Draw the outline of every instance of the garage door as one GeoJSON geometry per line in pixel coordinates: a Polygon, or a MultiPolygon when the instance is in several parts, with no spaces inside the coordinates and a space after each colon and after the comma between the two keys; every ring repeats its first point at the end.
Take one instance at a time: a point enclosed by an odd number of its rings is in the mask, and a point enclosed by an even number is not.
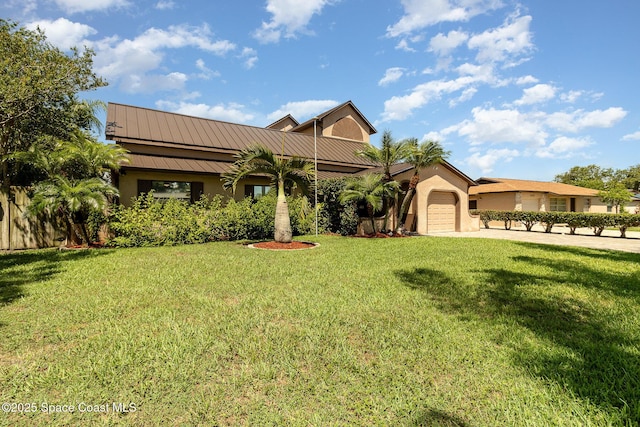
{"type": "Polygon", "coordinates": [[[456,215],[456,199],[453,193],[445,192],[432,192],[429,196],[428,202],[427,221],[428,226],[427,231],[428,233],[437,232],[444,232],[455,231],[456,215]]]}

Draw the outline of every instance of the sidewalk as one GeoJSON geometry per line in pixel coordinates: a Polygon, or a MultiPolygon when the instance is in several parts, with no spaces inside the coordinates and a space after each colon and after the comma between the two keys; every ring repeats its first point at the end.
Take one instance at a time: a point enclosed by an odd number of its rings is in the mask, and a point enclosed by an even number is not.
{"type": "Polygon", "coordinates": [[[480,230],[476,232],[452,232],[432,234],[433,236],[487,238],[502,239],[544,244],[549,244],[584,247],[596,249],[625,251],[626,252],[640,253],[640,232],[626,232],[626,238],[621,238],[619,230],[604,230],[601,236],[595,236],[590,228],[583,228],[576,230],[576,235],[570,235],[568,227],[554,226],[551,233],[545,233],[542,226],[534,226],[531,232],[522,227],[513,227],[509,230],[494,227],[486,230],[482,225],[480,230]]]}

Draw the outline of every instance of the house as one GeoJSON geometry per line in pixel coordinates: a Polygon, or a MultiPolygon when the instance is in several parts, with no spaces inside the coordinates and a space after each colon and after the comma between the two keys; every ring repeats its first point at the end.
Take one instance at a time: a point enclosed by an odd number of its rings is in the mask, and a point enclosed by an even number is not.
{"type": "Polygon", "coordinates": [[[498,178],[482,178],[476,179],[478,185],[470,188],[469,195],[469,208],[482,210],[537,211],[543,212],[548,211],[592,212],[607,213],[612,208],[598,198],[598,190],[580,187],[562,183],[498,178]]]}
{"type": "MultiPolygon", "coordinates": [[[[248,146],[258,143],[286,157],[296,155],[317,161],[318,178],[323,179],[377,171],[376,166],[355,153],[366,145],[377,131],[350,100],[301,124],[290,114],[263,128],[202,118],[114,103],[108,105],[106,129],[106,138],[117,143],[130,151],[131,163],[123,166],[113,183],[120,189],[121,203],[128,205],[132,198],[152,190],[155,198],[174,197],[193,202],[203,194],[210,196],[220,194],[238,199],[248,196],[257,197],[269,190],[269,183],[263,176],[250,177],[238,186],[235,196],[223,189],[220,175],[228,170],[235,159],[234,155],[248,146]]],[[[468,214],[468,189],[476,183],[450,164],[446,162],[423,171],[411,211],[413,228],[423,234],[438,231],[466,231],[479,229],[479,219],[468,214]]],[[[393,176],[406,187],[411,177],[411,166],[397,164],[393,176]]]]}

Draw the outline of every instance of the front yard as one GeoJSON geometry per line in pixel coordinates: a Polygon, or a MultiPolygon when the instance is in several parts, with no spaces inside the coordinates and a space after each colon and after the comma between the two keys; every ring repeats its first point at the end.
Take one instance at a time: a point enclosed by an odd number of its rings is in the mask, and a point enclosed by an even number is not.
{"type": "Polygon", "coordinates": [[[640,255],[495,240],[436,237],[385,239],[361,239],[321,236],[317,249],[286,252],[256,251],[232,242],[160,248],[78,251],[43,251],[0,254],[0,399],[3,403],[0,425],[62,425],[111,424],[134,425],[381,425],[478,426],[515,425],[638,425],[640,414],[640,255]]]}

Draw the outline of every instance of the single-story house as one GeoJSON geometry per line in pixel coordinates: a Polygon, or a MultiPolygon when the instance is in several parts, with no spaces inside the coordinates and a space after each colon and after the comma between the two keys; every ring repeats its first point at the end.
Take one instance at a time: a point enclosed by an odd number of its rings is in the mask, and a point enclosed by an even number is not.
{"type": "MultiPolygon", "coordinates": [[[[370,143],[370,136],[378,132],[350,100],[303,123],[288,115],[264,128],[202,118],[109,102],[105,132],[107,139],[116,142],[130,152],[131,163],[124,165],[113,181],[120,191],[121,202],[127,206],[133,197],[154,190],[154,198],[175,197],[191,201],[197,200],[202,194],[209,195],[223,194],[232,198],[231,193],[223,189],[220,175],[229,169],[234,160],[234,155],[247,146],[259,143],[286,157],[296,155],[317,161],[317,173],[319,179],[379,171],[370,161],[356,155],[356,151],[370,143]]],[[[412,207],[410,220],[413,229],[422,234],[440,231],[470,231],[479,229],[479,218],[469,215],[469,188],[474,186],[475,182],[450,164],[446,162],[423,170],[412,207]]],[[[235,198],[256,197],[268,191],[268,183],[263,177],[255,176],[247,179],[239,185],[235,198]]],[[[412,174],[410,165],[396,165],[393,172],[395,179],[407,187],[412,174]]]]}
{"type": "Polygon", "coordinates": [[[602,213],[611,212],[611,207],[599,199],[597,190],[561,183],[499,178],[488,178],[484,177],[476,180],[477,186],[470,187],[469,194],[469,208],[481,210],[528,211],[552,211],[589,212],[602,213]]]}

